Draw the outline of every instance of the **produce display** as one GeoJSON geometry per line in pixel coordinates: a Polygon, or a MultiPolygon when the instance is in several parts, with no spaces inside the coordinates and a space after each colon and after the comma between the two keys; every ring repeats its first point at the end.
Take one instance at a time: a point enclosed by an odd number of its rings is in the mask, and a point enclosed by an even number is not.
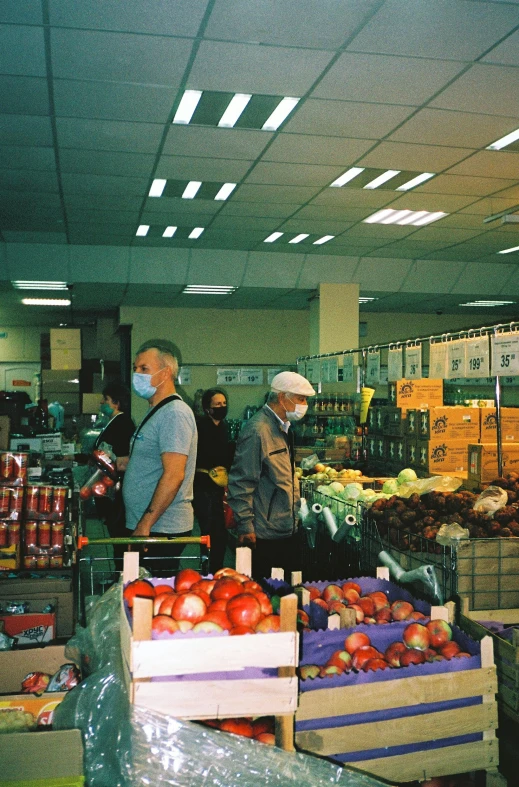
{"type": "Polygon", "coordinates": [[[362,503],[369,508],[376,500],[383,500],[398,493],[400,485],[418,480],[415,471],[410,468],[403,469],[397,477],[385,479],[379,491],[363,485],[362,481],[366,482],[372,480],[364,478],[360,470],[345,469],[318,464],[313,467],[313,472],[305,477],[308,481],[313,481],[316,485],[316,491],[320,494],[342,500],[351,505],[362,503]]]}
{"type": "Polygon", "coordinates": [[[306,664],[299,667],[300,680],[331,677],[350,672],[365,672],[406,667],[412,664],[449,660],[453,658],[470,658],[471,654],[462,650],[459,644],[452,639],[452,627],[444,620],[431,620],[424,624],[416,622],[410,623],[403,631],[402,638],[389,644],[383,652],[374,647],[369,636],[365,633],[360,631],[349,634],[345,639],[343,649],[337,650],[322,664],[306,664]]]}
{"type": "Polygon", "coordinates": [[[212,579],[204,578],[196,570],[187,568],[180,571],[175,578],[174,585],[162,584],[155,586],[145,579],[137,579],[127,585],[123,594],[130,610],[135,596],[153,599],[153,612],[152,631],[154,635],[182,633],[189,631],[211,633],[228,631],[230,635],[278,632],[280,628],[280,616],[274,613],[272,602],[258,583],[230,568],[223,568],[216,572],[212,579]]]}
{"type": "Polygon", "coordinates": [[[275,736],[274,732],[275,728],[274,717],[268,716],[253,719],[245,717],[225,719],[206,720],[202,723],[220,730],[226,732],[257,740],[259,742],[271,745],[275,745],[275,736]]]}

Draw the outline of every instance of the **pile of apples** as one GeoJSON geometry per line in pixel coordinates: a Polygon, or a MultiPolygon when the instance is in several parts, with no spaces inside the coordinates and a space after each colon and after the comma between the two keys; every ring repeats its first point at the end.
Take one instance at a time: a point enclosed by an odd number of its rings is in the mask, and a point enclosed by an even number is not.
{"type": "MultiPolygon", "coordinates": [[[[334,467],[321,463],[317,463],[313,468],[306,476],[309,480],[313,480],[317,482],[326,484],[336,480],[344,484],[357,480],[362,474],[362,470],[355,470],[350,468],[346,469],[339,465],[334,467]]],[[[304,473],[301,470],[301,475],[304,473]]]]}
{"type": "MultiPolygon", "coordinates": [[[[339,612],[344,606],[355,611],[356,623],[373,624],[386,624],[394,621],[411,620],[421,620],[427,616],[416,610],[410,602],[403,600],[396,600],[391,604],[386,595],[383,591],[375,591],[363,596],[361,586],[357,583],[349,581],[341,585],[335,584],[327,585],[322,592],[317,588],[311,586],[307,588],[310,594],[310,600],[327,611],[329,615],[339,612]]],[[[298,615],[299,622],[303,629],[309,627],[309,621],[308,616],[304,610],[299,610],[298,615]]]]}
{"type": "Polygon", "coordinates": [[[134,597],[145,597],[153,600],[153,612],[152,631],[159,633],[171,633],[192,631],[210,633],[228,631],[230,635],[278,632],[280,628],[280,616],[273,613],[272,603],[259,584],[231,568],[224,568],[216,572],[213,579],[203,578],[196,570],[182,569],[176,576],[174,587],[167,584],[154,585],[145,579],[137,579],[127,585],[123,593],[129,608],[133,607],[134,597]]]}
{"type": "Polygon", "coordinates": [[[275,745],[274,722],[274,717],[265,716],[254,719],[244,717],[219,720],[207,720],[203,722],[206,725],[220,730],[256,740],[266,744],[275,745]]]}
{"type": "Polygon", "coordinates": [[[409,665],[448,660],[455,658],[470,658],[470,653],[461,650],[460,646],[452,638],[452,630],[449,624],[442,620],[431,620],[424,625],[416,622],[409,624],[403,631],[402,640],[391,643],[383,653],[373,646],[369,636],[363,632],[354,632],[346,637],[343,650],[336,650],[323,666],[312,664],[300,666],[299,671],[300,678],[304,680],[319,677],[331,677],[352,671],[365,672],[404,667],[409,665]]]}

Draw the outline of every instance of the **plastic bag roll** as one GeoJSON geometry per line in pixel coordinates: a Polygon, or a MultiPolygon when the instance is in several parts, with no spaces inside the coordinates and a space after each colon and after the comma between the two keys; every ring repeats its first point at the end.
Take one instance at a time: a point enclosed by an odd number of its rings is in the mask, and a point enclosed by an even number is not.
{"type": "Polygon", "coordinates": [[[300,510],[299,514],[300,518],[303,522],[306,520],[310,513],[310,509],[309,509],[307,501],[305,498],[301,498],[300,503],[300,510]]]}
{"type": "Polygon", "coordinates": [[[357,524],[357,521],[355,516],[351,514],[347,514],[344,520],[345,524],[350,525],[348,526],[353,526],[357,524]]]}
{"type": "Polygon", "coordinates": [[[337,531],[338,530],[335,518],[329,508],[325,507],[322,511],[323,518],[324,520],[331,538],[333,538],[337,531]]]}
{"type": "Polygon", "coordinates": [[[322,505],[316,503],[312,505],[312,512],[315,514],[320,514],[323,510],[323,509],[322,505]]]}

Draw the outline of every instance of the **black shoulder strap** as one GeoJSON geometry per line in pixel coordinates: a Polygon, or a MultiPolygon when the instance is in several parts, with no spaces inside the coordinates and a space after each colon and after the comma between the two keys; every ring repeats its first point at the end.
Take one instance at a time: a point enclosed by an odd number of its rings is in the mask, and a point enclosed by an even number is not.
{"type": "Polygon", "coordinates": [[[174,394],[162,400],[147,413],[137,428],[135,432],[132,437],[132,450],[135,443],[135,440],[147,421],[162,407],[172,401],[177,400],[183,400],[178,394],[174,394]]]}

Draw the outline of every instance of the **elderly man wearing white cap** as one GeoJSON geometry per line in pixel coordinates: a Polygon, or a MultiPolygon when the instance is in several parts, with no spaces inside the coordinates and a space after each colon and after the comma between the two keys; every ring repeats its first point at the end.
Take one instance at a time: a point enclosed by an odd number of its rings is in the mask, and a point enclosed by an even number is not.
{"type": "Polygon", "coordinates": [[[228,499],[237,523],[238,545],[252,547],[252,573],[254,578],[270,577],[272,567],[281,567],[287,572],[300,569],[300,552],[298,535],[299,483],[295,475],[293,439],[289,424],[303,418],[307,410],[307,397],[315,395],[314,389],[304,377],[294,372],[284,371],[273,377],[270,394],[264,407],[249,420],[240,433],[234,461],[229,476],[228,499]]]}

